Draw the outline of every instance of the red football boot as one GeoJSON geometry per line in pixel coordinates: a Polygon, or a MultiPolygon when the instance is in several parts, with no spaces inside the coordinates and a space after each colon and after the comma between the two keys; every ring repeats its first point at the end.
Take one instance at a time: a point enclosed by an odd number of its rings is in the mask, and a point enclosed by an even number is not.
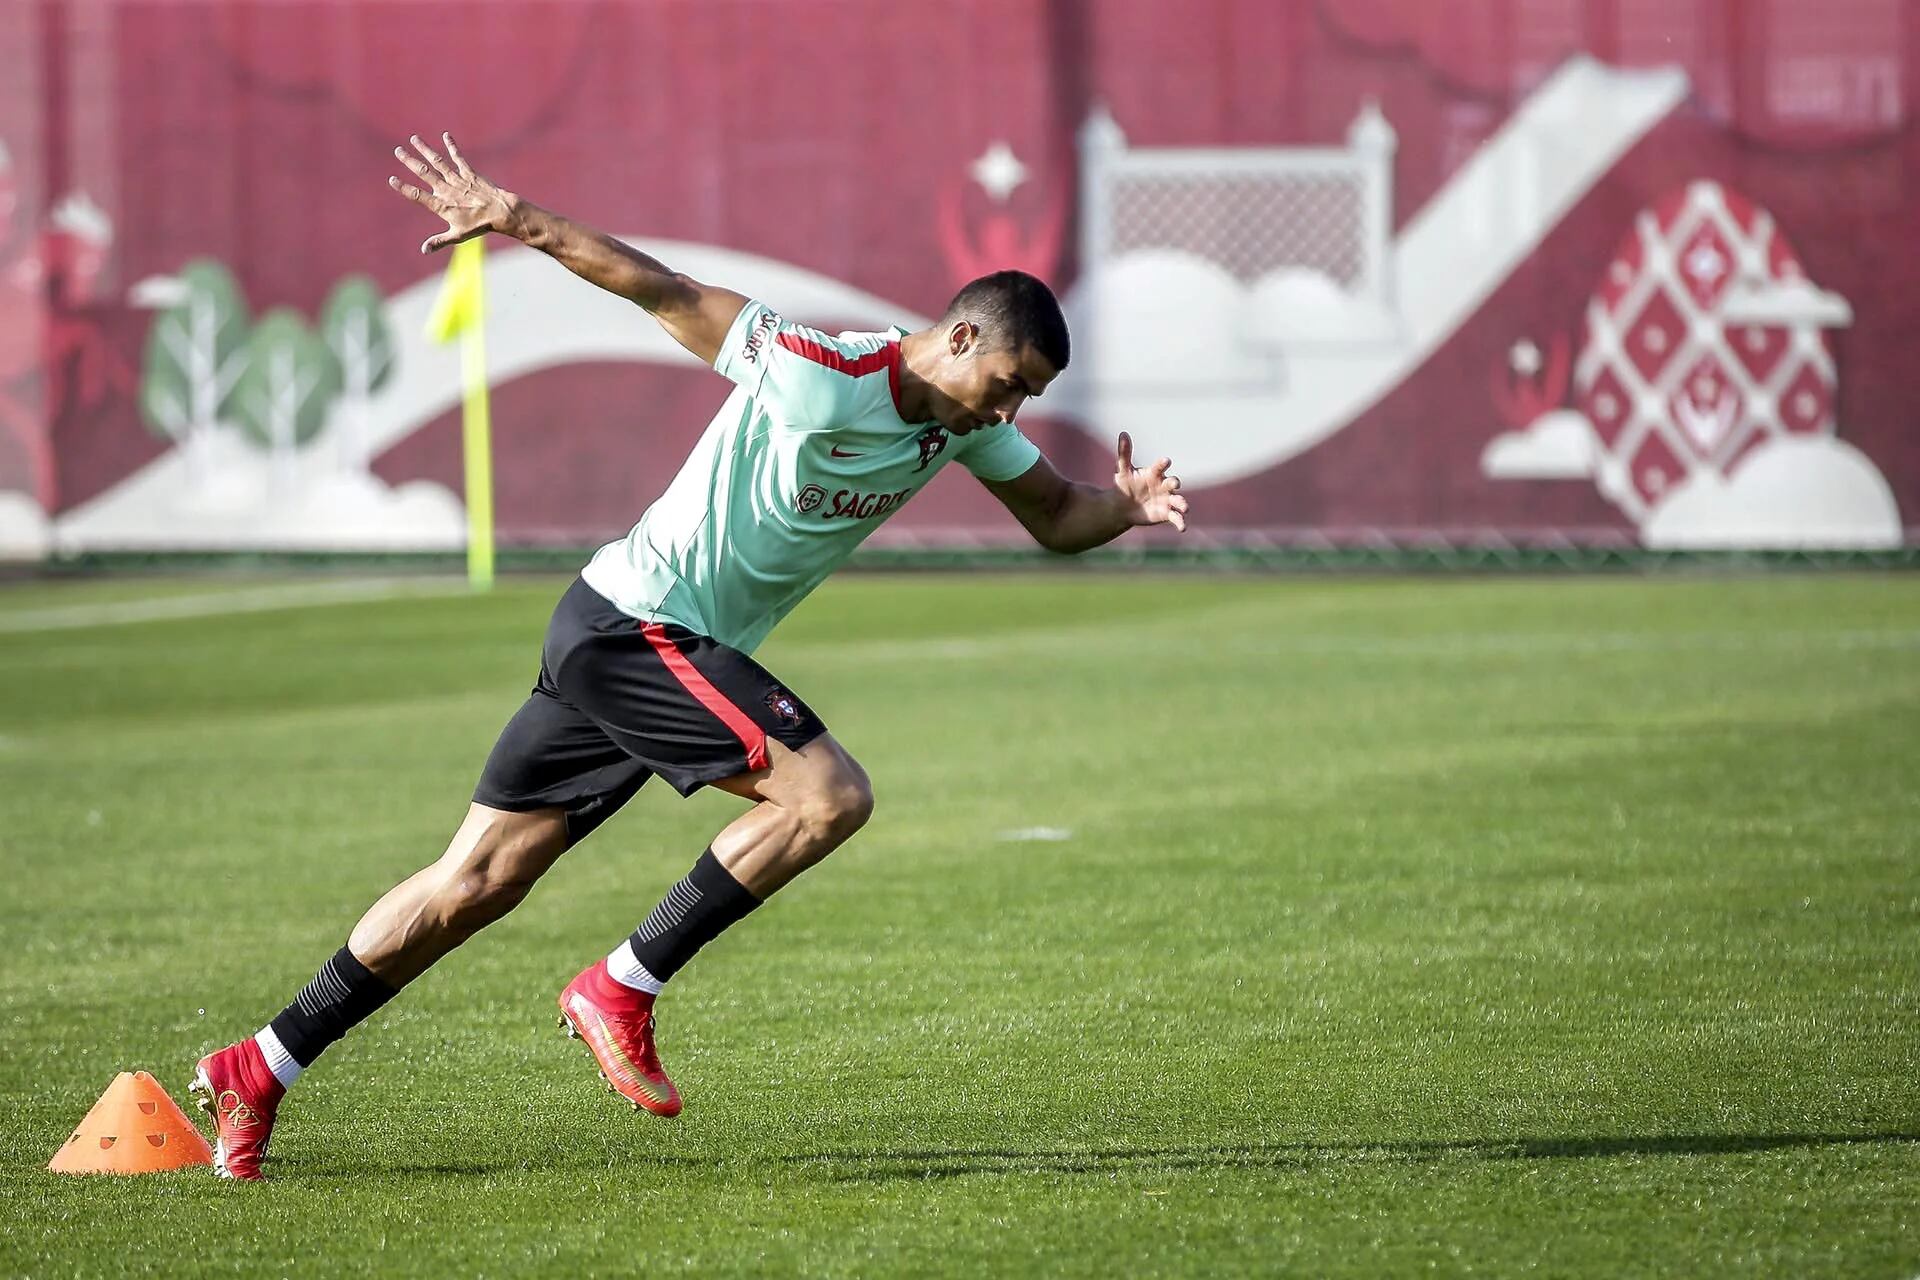
{"type": "Polygon", "coordinates": [[[255,1041],[251,1037],[199,1060],[189,1092],[215,1124],[214,1168],[219,1176],[242,1180],[262,1180],[261,1161],[266,1156],[276,1112],[285,1090],[268,1066],[255,1041]]]}
{"type": "Polygon", "coordinates": [[[633,1106],[667,1118],[679,1114],[682,1105],[678,1092],[662,1068],[654,1043],[653,995],[624,986],[608,975],[603,958],[581,973],[559,994],[561,1021],[569,1038],[582,1038],[591,1052],[609,1089],[623,1095],[633,1106]]]}

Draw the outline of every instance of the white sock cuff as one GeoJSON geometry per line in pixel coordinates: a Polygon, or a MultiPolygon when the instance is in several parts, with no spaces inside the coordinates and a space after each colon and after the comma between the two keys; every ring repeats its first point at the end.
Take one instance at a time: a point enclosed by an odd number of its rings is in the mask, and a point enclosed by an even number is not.
{"type": "Polygon", "coordinates": [[[650,994],[658,994],[663,988],[663,982],[650,973],[639,960],[633,949],[630,938],[625,940],[610,953],[606,961],[609,976],[624,986],[650,994]]]}
{"type": "Polygon", "coordinates": [[[298,1078],[304,1069],[286,1049],[269,1024],[260,1030],[254,1038],[270,1070],[283,1087],[290,1087],[298,1078]]]}

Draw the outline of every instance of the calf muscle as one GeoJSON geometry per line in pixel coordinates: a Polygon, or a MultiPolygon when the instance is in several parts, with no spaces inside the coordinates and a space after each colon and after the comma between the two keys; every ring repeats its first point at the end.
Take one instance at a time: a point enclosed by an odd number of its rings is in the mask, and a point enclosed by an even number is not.
{"type": "Polygon", "coordinates": [[[474,804],[441,858],[391,889],[362,917],[349,938],[349,950],[372,972],[396,989],[411,981],[475,933],[516,906],[566,848],[565,814],[557,808],[516,813],[474,804]]]}

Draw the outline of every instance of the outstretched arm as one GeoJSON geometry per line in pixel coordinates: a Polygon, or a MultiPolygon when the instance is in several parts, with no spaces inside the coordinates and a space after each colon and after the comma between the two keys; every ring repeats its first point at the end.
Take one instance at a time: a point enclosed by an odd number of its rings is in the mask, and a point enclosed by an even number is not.
{"type": "Polygon", "coordinates": [[[443,133],[444,157],[414,135],[410,140],[418,156],[396,146],[395,155],[426,187],[390,178],[390,187],[447,221],[447,230],[428,238],[420,248],[424,254],[491,232],[509,236],[545,253],[591,283],[636,303],[655,317],[671,337],[703,361],[712,365],[729,329],[747,300],[736,292],[699,283],[610,236],[542,208],[476,174],[449,135],[443,133]]]}
{"type": "Polygon", "coordinates": [[[1108,543],[1133,526],[1168,523],[1184,533],[1188,501],[1178,493],[1179,478],[1167,474],[1171,461],[1164,457],[1146,469],[1133,467],[1131,437],[1123,431],[1117,442],[1115,475],[1111,488],[1066,481],[1044,457],[1014,480],[986,483],[986,487],[1008,508],[1041,546],[1070,555],[1108,543]]]}

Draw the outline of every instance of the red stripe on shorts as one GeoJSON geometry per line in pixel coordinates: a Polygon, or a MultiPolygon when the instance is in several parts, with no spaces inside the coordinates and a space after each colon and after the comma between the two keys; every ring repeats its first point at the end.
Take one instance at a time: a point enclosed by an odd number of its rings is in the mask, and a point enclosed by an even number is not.
{"type": "Polygon", "coordinates": [[[688,692],[717,717],[738,737],[746,751],[748,768],[757,770],[769,767],[765,733],[753,720],[708,681],[668,637],[663,626],[654,622],[643,622],[639,628],[668,669],[688,692]]]}

